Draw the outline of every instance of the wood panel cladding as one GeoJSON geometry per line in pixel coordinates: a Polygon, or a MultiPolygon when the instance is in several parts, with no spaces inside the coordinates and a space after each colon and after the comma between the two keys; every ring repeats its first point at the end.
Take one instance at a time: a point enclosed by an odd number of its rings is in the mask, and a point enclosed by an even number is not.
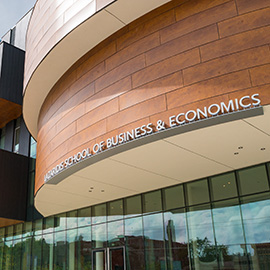
{"type": "Polygon", "coordinates": [[[43,184],[45,174],[65,158],[75,154],[85,147],[90,147],[104,139],[149,122],[153,122],[181,111],[187,110],[259,92],[263,105],[270,104],[270,82],[269,78],[270,62],[270,16],[269,10],[270,2],[265,0],[194,0],[184,1],[174,0],[135,21],[104,41],[84,56],[58,81],[45,100],[39,117],[38,130],[36,192],[43,184]]]}

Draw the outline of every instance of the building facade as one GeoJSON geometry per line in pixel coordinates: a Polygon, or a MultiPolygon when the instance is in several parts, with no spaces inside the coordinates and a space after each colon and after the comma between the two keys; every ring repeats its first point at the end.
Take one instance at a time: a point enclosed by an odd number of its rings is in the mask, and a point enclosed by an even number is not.
{"type": "Polygon", "coordinates": [[[30,220],[0,229],[0,263],[3,269],[90,269],[94,270],[187,269],[269,269],[270,259],[269,221],[270,217],[270,126],[270,34],[270,2],[265,0],[164,0],[138,1],[124,0],[52,1],[38,0],[33,10],[26,35],[26,50],[24,72],[23,115],[27,128],[37,142],[34,197],[35,208],[43,217],[38,219],[34,214],[30,220]]]}

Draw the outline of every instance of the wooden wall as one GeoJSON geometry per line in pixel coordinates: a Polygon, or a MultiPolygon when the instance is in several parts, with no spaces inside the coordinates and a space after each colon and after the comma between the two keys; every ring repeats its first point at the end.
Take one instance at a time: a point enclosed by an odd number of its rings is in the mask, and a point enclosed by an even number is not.
{"type": "Polygon", "coordinates": [[[175,0],[155,10],[132,23],[100,44],[81,59],[58,81],[44,102],[39,118],[38,131],[36,191],[43,185],[45,174],[64,159],[84,148],[109,137],[142,125],[189,109],[206,106],[213,103],[227,100],[249,94],[259,93],[262,101],[262,105],[270,104],[270,0],[197,0],[181,1],[175,0]]]}

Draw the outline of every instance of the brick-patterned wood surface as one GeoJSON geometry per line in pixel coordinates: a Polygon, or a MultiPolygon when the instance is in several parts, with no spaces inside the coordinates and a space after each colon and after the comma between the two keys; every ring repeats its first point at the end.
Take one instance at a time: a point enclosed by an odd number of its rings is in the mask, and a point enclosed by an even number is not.
{"type": "Polygon", "coordinates": [[[39,116],[36,179],[36,191],[43,185],[44,175],[62,160],[81,150],[107,138],[149,122],[154,122],[180,112],[250,94],[259,93],[262,101],[262,105],[270,104],[270,0],[192,0],[186,1],[174,0],[135,21],[110,37],[80,59],[57,83],[46,98],[39,116]]]}

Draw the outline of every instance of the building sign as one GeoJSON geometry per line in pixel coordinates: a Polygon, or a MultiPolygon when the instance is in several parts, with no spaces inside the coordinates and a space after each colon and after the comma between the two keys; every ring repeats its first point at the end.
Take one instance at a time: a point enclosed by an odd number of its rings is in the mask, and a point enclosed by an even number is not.
{"type": "Polygon", "coordinates": [[[198,108],[184,112],[180,112],[176,115],[172,115],[165,121],[159,120],[155,123],[148,123],[128,131],[122,133],[95,144],[92,148],[86,148],[74,155],[67,158],[49,171],[47,173],[44,177],[44,181],[45,183],[58,174],[69,167],[96,154],[108,149],[145,136],[168,129],[184,125],[204,119],[215,117],[219,115],[224,115],[232,112],[236,112],[245,109],[260,106],[261,102],[258,94],[244,96],[239,99],[230,99],[227,103],[223,102],[211,104],[202,108],[198,108]]]}

